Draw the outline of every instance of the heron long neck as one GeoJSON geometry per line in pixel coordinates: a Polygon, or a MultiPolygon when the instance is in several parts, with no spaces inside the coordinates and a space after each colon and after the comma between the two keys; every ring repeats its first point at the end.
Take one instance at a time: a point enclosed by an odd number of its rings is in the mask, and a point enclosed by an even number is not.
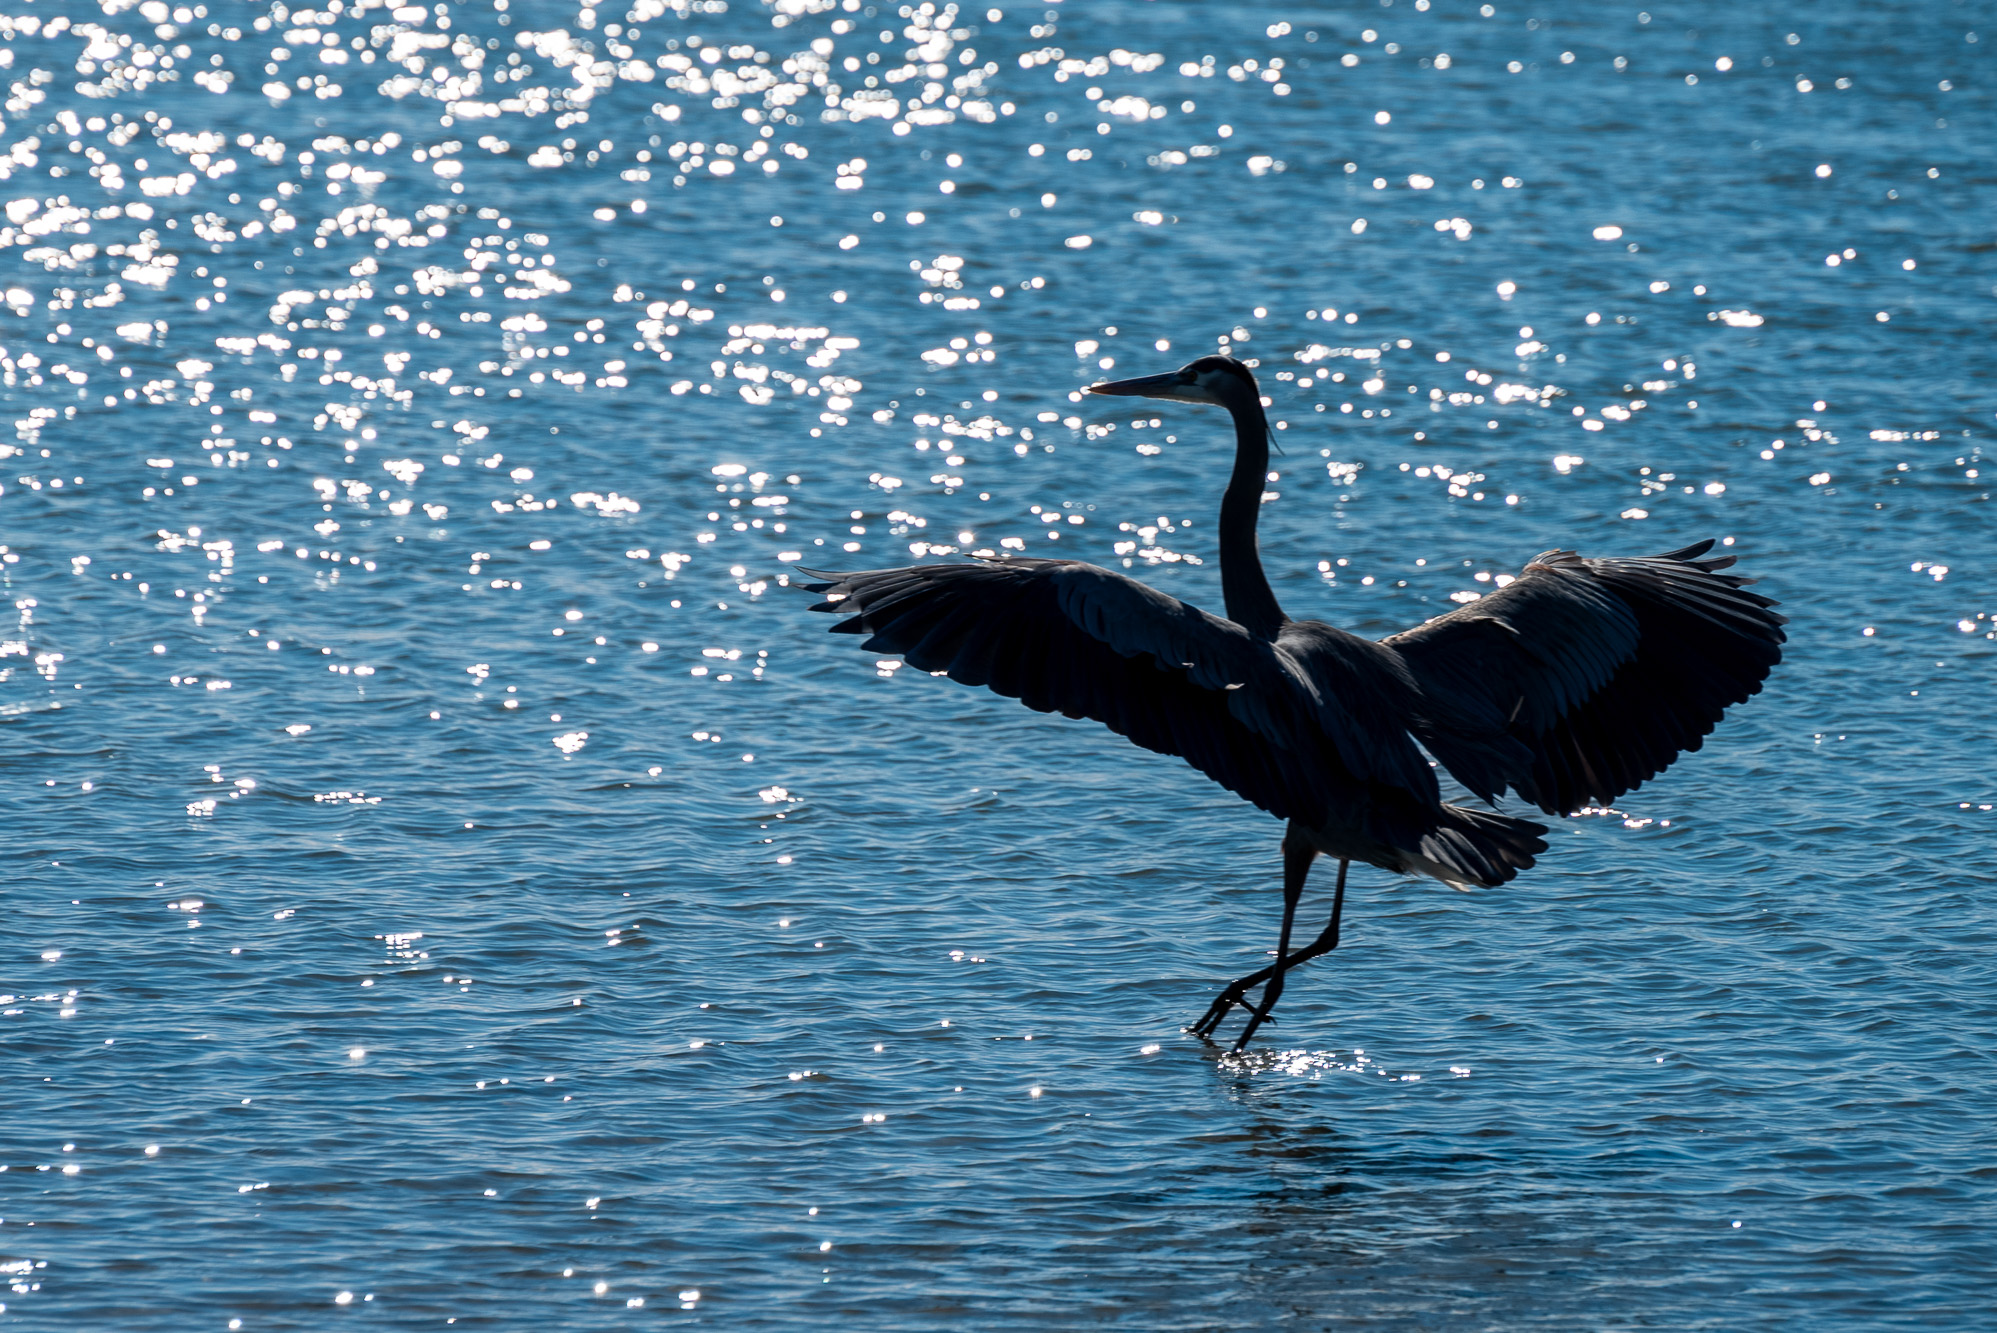
{"type": "Polygon", "coordinates": [[[1260,560],[1256,532],[1269,458],[1268,425],[1258,397],[1246,386],[1226,399],[1237,431],[1237,451],[1233,470],[1221,503],[1219,526],[1219,548],[1225,606],[1228,617],[1263,639],[1273,639],[1287,620],[1267,579],[1260,560]]]}

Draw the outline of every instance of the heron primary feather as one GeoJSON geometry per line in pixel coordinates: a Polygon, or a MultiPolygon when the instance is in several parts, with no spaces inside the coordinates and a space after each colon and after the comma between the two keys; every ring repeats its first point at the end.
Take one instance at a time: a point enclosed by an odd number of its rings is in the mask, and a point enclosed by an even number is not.
{"type": "Polygon", "coordinates": [[[1349,863],[1436,878],[1459,888],[1505,884],[1546,849],[1544,824],[1444,801],[1429,756],[1488,805],[1510,792],[1552,816],[1615,800],[1701,744],[1728,708],[1753,696],[1781,657],[1784,619],[1706,541],[1658,556],[1587,558],[1560,549],[1535,557],[1516,580],[1468,605],[1376,643],[1320,621],[1292,621],[1281,609],[1261,564],[1256,531],[1269,455],[1269,428],[1252,370],[1234,358],[1209,355],[1174,372],[1093,386],[1091,392],[1225,406],[1236,426],[1236,458],[1222,498],[1218,538],[1225,617],[1203,611],[1120,573],[1082,561],[1006,556],[814,577],[805,587],[827,597],[811,609],[848,615],[834,631],[868,635],[867,648],[1047,711],[1100,722],[1144,748],[1181,758],[1222,786],[1287,823],[1277,962],[1228,985],[1192,1029],[1206,1037],[1253,988],[1262,987],[1234,1049],[1241,1050],[1272,1011],[1291,969],[1337,946],[1349,863]],[[1320,854],[1340,862],[1330,923],[1314,941],[1293,951],[1289,940],[1306,876],[1320,854]]]}

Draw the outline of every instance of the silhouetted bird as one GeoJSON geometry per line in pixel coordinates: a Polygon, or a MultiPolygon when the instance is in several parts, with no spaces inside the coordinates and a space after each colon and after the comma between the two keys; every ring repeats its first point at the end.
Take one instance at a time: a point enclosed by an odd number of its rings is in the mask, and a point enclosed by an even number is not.
{"type": "Polygon", "coordinates": [[[1204,1038],[1258,984],[1263,991],[1233,1049],[1241,1050],[1273,1009],[1291,968],[1336,948],[1349,862],[1437,878],[1457,888],[1505,884],[1546,848],[1543,824],[1444,802],[1427,753],[1486,804],[1509,789],[1552,816],[1615,800],[1700,744],[1728,707],[1752,696],[1781,657],[1783,619],[1739,577],[1720,574],[1733,557],[1704,558],[1711,540],[1654,557],[1590,559],[1559,549],[1536,557],[1516,580],[1458,609],[1375,643],[1319,621],[1292,621],[1279,606],[1260,563],[1255,532],[1268,468],[1268,426],[1255,377],[1239,360],[1208,355],[1174,372],[1093,386],[1093,393],[1225,406],[1237,429],[1236,459],[1220,507],[1219,554],[1227,619],[1208,614],[1121,574],[1082,561],[1005,556],[837,575],[809,571],[826,600],[812,610],[853,613],[834,632],[871,634],[865,648],[1067,717],[1091,717],[1143,747],[1176,756],[1289,825],[1283,840],[1283,907],[1276,962],[1228,985],[1192,1029],[1204,1038]],[[1340,862],[1329,925],[1315,940],[1292,952],[1292,922],[1310,866],[1320,853],[1340,862]]]}

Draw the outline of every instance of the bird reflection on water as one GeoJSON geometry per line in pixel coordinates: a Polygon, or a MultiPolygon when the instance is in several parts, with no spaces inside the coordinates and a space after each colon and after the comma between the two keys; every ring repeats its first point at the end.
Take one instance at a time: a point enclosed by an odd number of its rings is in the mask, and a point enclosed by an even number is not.
{"type": "Polygon", "coordinates": [[[1283,613],[1263,570],[1255,535],[1269,458],[1269,428],[1259,387],[1245,363],[1217,354],[1169,373],[1094,385],[1092,393],[1225,406],[1236,429],[1236,460],[1220,506],[1219,537],[1226,620],[1212,616],[1127,577],[1081,561],[994,556],[979,562],[816,576],[817,611],[854,612],[835,632],[868,633],[867,650],[900,654],[912,665],[1073,717],[1091,717],[1146,748],[1175,755],[1289,825],[1283,840],[1283,911],[1275,962],[1232,982],[1191,1029],[1208,1038],[1253,988],[1262,991],[1232,1049],[1242,1052],[1279,1000],[1290,970],[1337,947],[1350,862],[1435,878],[1458,889],[1506,884],[1546,849],[1544,824],[1444,802],[1428,754],[1486,804],[1509,789],[1551,815],[1567,815],[1625,794],[1701,743],[1728,707],[1750,698],[1780,659],[1784,619],[1728,569],[1734,557],[1705,558],[1712,540],[1650,558],[1584,559],[1569,551],[1545,552],[1496,593],[1377,643],[1283,613]],[[1311,866],[1320,854],[1339,862],[1329,923],[1313,941],[1292,951],[1293,922],[1311,866]]]}
{"type": "MultiPolygon", "coordinates": [[[[1599,1318],[1605,1300],[1627,1299],[1631,1277],[1612,1292],[1572,1278],[1577,1268],[1592,1268],[1613,1251],[1629,1262],[1643,1230],[1669,1230],[1669,1219],[1642,1218],[1607,1210],[1545,1184],[1551,1163],[1498,1147],[1486,1152],[1438,1152],[1419,1141],[1378,1142],[1378,1137],[1319,1122],[1279,1093],[1256,1099],[1255,1113],[1243,1124],[1244,1156],[1256,1163],[1266,1179],[1239,1225],[1254,1238],[1255,1261],[1241,1265],[1229,1303],[1302,1313],[1347,1310],[1371,1326],[1421,1329],[1453,1326],[1474,1308],[1481,1326],[1517,1327],[1529,1320],[1552,1323],[1599,1318]],[[1363,1309],[1351,1304],[1363,1292],[1363,1309]]],[[[1598,1185],[1611,1192],[1632,1173],[1609,1170],[1598,1185]]]]}

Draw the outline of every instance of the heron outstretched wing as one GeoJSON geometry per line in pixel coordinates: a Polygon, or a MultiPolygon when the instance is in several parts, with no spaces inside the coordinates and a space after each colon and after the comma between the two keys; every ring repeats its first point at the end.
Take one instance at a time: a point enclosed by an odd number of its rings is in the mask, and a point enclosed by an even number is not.
{"type": "Polygon", "coordinates": [[[1403,736],[1405,753],[1366,772],[1367,737],[1344,734],[1343,710],[1326,707],[1310,677],[1283,647],[1113,571],[1079,561],[1002,558],[971,564],[942,564],[833,575],[805,587],[828,597],[813,610],[854,613],[838,631],[870,634],[869,650],[900,654],[910,665],[1018,699],[1036,710],[1092,718],[1147,749],[1181,757],[1220,784],[1279,817],[1322,821],[1335,802],[1350,802],[1365,784],[1404,768],[1434,782],[1403,736]]]}
{"type": "Polygon", "coordinates": [[[1567,551],[1547,552],[1529,564],[1520,579],[1454,612],[1382,641],[1400,654],[1423,694],[1416,733],[1450,772],[1487,799],[1508,786],[1550,814],[1569,813],[1594,800],[1611,801],[1660,772],[1682,752],[1696,751],[1728,707],[1752,697],[1780,658],[1785,618],[1771,611],[1774,601],[1743,589],[1750,580],[1719,573],[1733,557],[1702,558],[1714,543],[1709,541],[1655,557],[1586,559],[1567,551]]]}

